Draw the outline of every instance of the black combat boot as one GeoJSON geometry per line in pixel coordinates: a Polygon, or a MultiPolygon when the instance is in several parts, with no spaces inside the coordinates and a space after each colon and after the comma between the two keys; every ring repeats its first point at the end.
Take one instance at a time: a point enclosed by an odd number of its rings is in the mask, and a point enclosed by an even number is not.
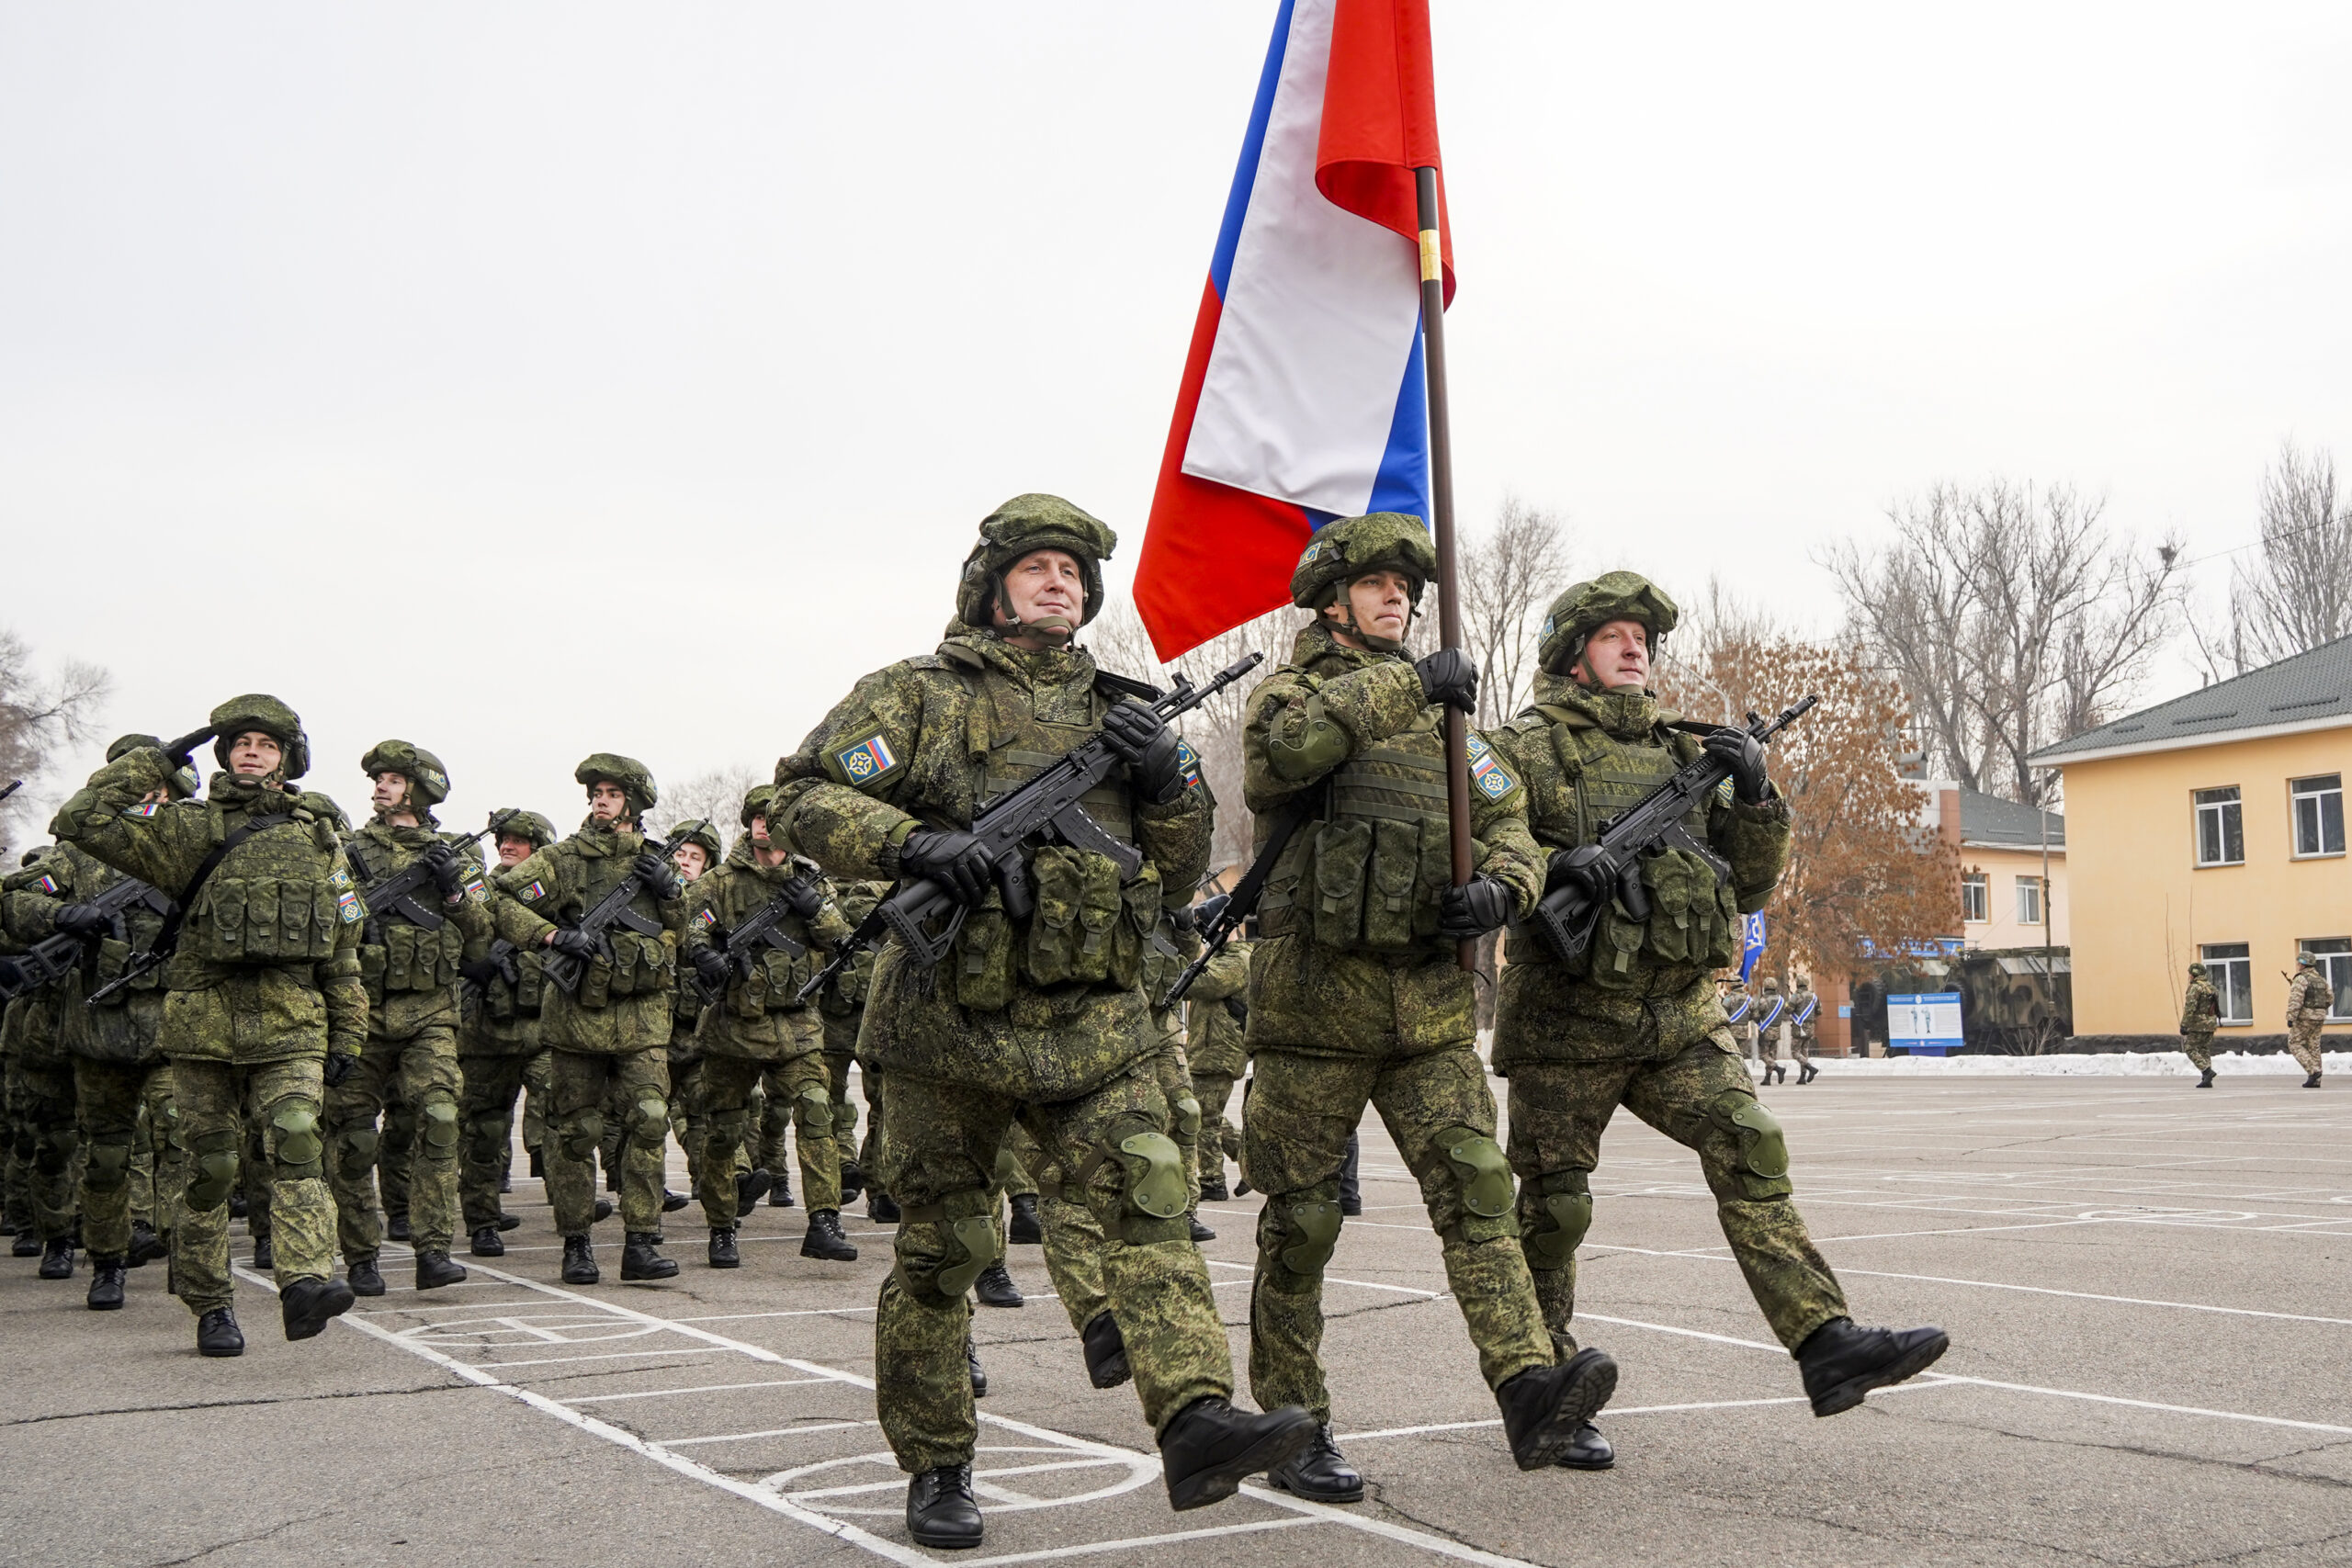
{"type": "Polygon", "coordinates": [[[1294,1405],[1263,1415],[1245,1415],[1221,1396],[1208,1395],[1191,1403],[1170,1422],[1158,1440],[1170,1506],[1178,1512],[1208,1506],[1233,1495],[1246,1477],[1287,1465],[1315,1442],[1320,1427],[1308,1413],[1294,1405]]]}
{"type": "Polygon", "coordinates": [[[1187,1213],[1190,1236],[1194,1244],[1216,1239],[1216,1232],[1201,1222],[1195,1211],[1187,1213]]]}
{"type": "Polygon", "coordinates": [[[664,1187],[661,1205],[661,1212],[664,1213],[674,1213],[685,1208],[692,1200],[686,1195],[669,1190],[664,1187]]]}
{"type": "Polygon", "coordinates": [[[649,1280],[673,1278],[678,1273],[678,1264],[673,1260],[661,1256],[655,1249],[657,1238],[653,1233],[626,1233],[622,1263],[622,1278],[624,1281],[649,1280]]]}
{"type": "Polygon", "coordinates": [[[1360,1175],[1361,1153],[1359,1134],[1351,1133],[1339,1175],[1338,1203],[1341,1215],[1351,1217],[1359,1216],[1363,1213],[1360,1175]]]}
{"type": "Polygon", "coordinates": [[[533,1148],[526,1151],[528,1159],[528,1175],[534,1179],[544,1179],[546,1174],[541,1149],[533,1148]]]}
{"type": "Polygon", "coordinates": [[[2200,1089],[2210,1089],[2215,1080],[2215,1074],[2212,1068],[2208,1067],[2202,1070],[2202,1076],[2195,1087],[2200,1089]]]}
{"type": "Polygon", "coordinates": [[[600,1197],[595,1199],[592,1212],[592,1224],[601,1223],[611,1218],[617,1211],[616,1204],[608,1198],[600,1197]]]}
{"type": "Polygon", "coordinates": [[[350,1259],[346,1266],[346,1278],[351,1290],[356,1296],[378,1297],[385,1293],[386,1286],[379,1268],[377,1256],[370,1255],[363,1258],[350,1259]]]}
{"type": "Polygon", "coordinates": [[[249,1202],[243,1190],[232,1192],[230,1201],[230,1217],[233,1220],[246,1220],[249,1216],[249,1202]]]}
{"type": "Polygon", "coordinates": [[[982,1520],[971,1490],[971,1466],[965,1463],[942,1466],[922,1472],[910,1479],[906,1506],[906,1524],[910,1537],[918,1545],[944,1550],[976,1548],[982,1540],[982,1520]]]}
{"type": "Polygon", "coordinates": [[[469,1274],[464,1267],[453,1261],[447,1252],[436,1250],[420,1250],[415,1256],[415,1286],[420,1291],[440,1288],[463,1282],[469,1274]]]}
{"type": "Polygon", "coordinates": [[[738,1173],[735,1179],[738,1215],[748,1214],[763,1196],[766,1195],[774,1184],[772,1174],[762,1167],[738,1173]]]}
{"type": "Polygon", "coordinates": [[[967,1370],[973,1397],[977,1400],[987,1396],[989,1385],[988,1378],[978,1355],[976,1344],[967,1335],[967,1370]]]}
{"type": "Polygon", "coordinates": [[[1025,1299],[1011,1279],[1002,1262],[999,1260],[988,1264],[975,1280],[972,1289],[980,1304],[997,1308],[1018,1308],[1023,1306],[1025,1299]]]}
{"type": "Polygon", "coordinates": [[[286,1339],[291,1343],[319,1335],[330,1319],[350,1310],[355,1301],[355,1291],[345,1281],[306,1276],[291,1280],[280,1290],[281,1314],[286,1339]]]}
{"type": "Polygon", "coordinates": [[[1124,1338],[1113,1314],[1107,1309],[1098,1312],[1086,1325],[1081,1337],[1083,1352],[1090,1382],[1097,1390],[1113,1388],[1128,1382],[1132,1374],[1124,1338]]]}
{"type": "Polygon", "coordinates": [[[274,1243],[271,1235],[264,1235],[254,1238],[253,1245],[252,1268],[257,1272],[275,1271],[274,1243]]]}
{"type": "Polygon", "coordinates": [[[471,1234],[469,1249],[472,1255],[481,1258],[496,1258],[504,1256],[505,1248],[496,1224],[485,1224],[475,1229],[471,1234]]]}
{"type": "Polygon", "coordinates": [[[1849,1318],[1839,1317],[1824,1324],[1808,1337],[1796,1351],[1805,1389],[1816,1416],[1827,1416],[1859,1405],[1870,1390],[1901,1382],[1929,1368],[1948,1349],[1949,1337],[1939,1328],[1928,1326],[1905,1330],[1858,1327],[1849,1318]]]}
{"type": "Polygon", "coordinates": [[[405,1210],[387,1213],[384,1233],[387,1239],[403,1243],[411,1242],[413,1238],[409,1214],[405,1210]]]}
{"type": "Polygon", "coordinates": [[[498,1189],[498,1192],[501,1196],[511,1195],[513,1189],[511,1171],[502,1173],[498,1189]]]}
{"type": "Polygon", "coordinates": [[[900,1222],[902,1214],[899,1205],[885,1192],[874,1191],[867,1194],[867,1213],[869,1220],[878,1224],[897,1224],[900,1222]]]}
{"type": "Polygon", "coordinates": [[[844,1207],[854,1201],[865,1191],[865,1179],[862,1168],[854,1159],[842,1162],[838,1172],[842,1203],[844,1207]]]}
{"type": "Polygon", "coordinates": [[[1579,1470],[1605,1470],[1614,1467],[1614,1448],[1591,1422],[1588,1421],[1577,1427],[1568,1446],[1562,1453],[1557,1462],[1560,1467],[1579,1470]]]}
{"type": "Polygon", "coordinates": [[[738,1244],[738,1233],[734,1227],[713,1227],[710,1232],[707,1247],[708,1266],[715,1269],[734,1269],[741,1266],[741,1258],[738,1244]]]}
{"type": "Polygon", "coordinates": [[[2310,1074],[2301,1088],[2315,1089],[2322,1088],[2322,1074],[2315,1071],[2310,1074]]]}
{"type": "Polygon", "coordinates": [[[1022,1193],[1010,1196],[1007,1232],[1009,1243],[1022,1245],[1041,1245],[1045,1238],[1035,1194],[1022,1193]]]}
{"type": "Polygon", "coordinates": [[[1616,1364],[1605,1352],[1587,1348],[1556,1366],[1526,1370],[1506,1381],[1496,1392],[1509,1444],[1520,1470],[1533,1471],[1555,1466],[1574,1443],[1579,1431],[1605,1404],[1614,1392],[1617,1377],[1616,1364]]]}
{"type": "Polygon", "coordinates": [[[858,1257],[858,1249],[847,1240],[841,1228],[837,1212],[832,1210],[820,1210],[810,1213],[807,1230],[800,1251],[802,1256],[830,1261],[854,1261],[858,1257]]]}
{"type": "Polygon", "coordinates": [[[772,1174],[772,1185],[768,1190],[766,1201],[770,1206],[783,1208],[795,1206],[787,1172],[778,1171],[772,1174]]]}
{"type": "Polygon", "coordinates": [[[1201,1182],[1200,1198],[1202,1201],[1221,1202],[1230,1201],[1223,1172],[1221,1168],[1214,1177],[1204,1177],[1201,1182]]]}
{"type": "Polygon", "coordinates": [[[35,1228],[28,1226],[17,1231],[11,1246],[11,1256],[17,1258],[33,1258],[41,1256],[43,1252],[43,1244],[35,1228]]]}
{"type": "Polygon", "coordinates": [[[521,1218],[517,1215],[502,1212],[496,1221],[494,1228],[502,1233],[519,1228],[522,1223],[521,1218]]]}
{"type": "Polygon", "coordinates": [[[38,1274],[41,1280],[64,1280],[73,1277],[75,1265],[74,1247],[72,1235],[67,1235],[51,1238],[43,1243],[38,1274]]]}
{"type": "Polygon", "coordinates": [[[568,1235],[563,1238],[563,1256],[560,1277],[563,1283],[570,1285],[593,1285],[600,1282],[600,1271],[595,1261],[590,1238],[586,1235],[568,1235]]]}
{"type": "Polygon", "coordinates": [[[90,1259],[93,1276],[85,1299],[85,1305],[92,1311],[118,1310],[124,1305],[128,1267],[124,1255],[107,1256],[93,1254],[90,1259]]]}
{"type": "Polygon", "coordinates": [[[197,1324],[197,1346],[200,1355],[209,1358],[232,1358],[241,1356],[244,1348],[243,1337],[230,1309],[219,1308],[200,1314],[197,1324]]]}
{"type": "Polygon", "coordinates": [[[1337,1447],[1329,1423],[1320,1423],[1310,1444],[1293,1459],[1268,1471],[1268,1478],[1272,1486],[1309,1501],[1327,1503],[1351,1503],[1360,1501],[1363,1495],[1363,1479],[1337,1447]]]}
{"type": "Polygon", "coordinates": [[[128,1267],[136,1268],[165,1257],[168,1251],[167,1244],[152,1225],[143,1221],[133,1221],[130,1242],[126,1260],[128,1267]]]}

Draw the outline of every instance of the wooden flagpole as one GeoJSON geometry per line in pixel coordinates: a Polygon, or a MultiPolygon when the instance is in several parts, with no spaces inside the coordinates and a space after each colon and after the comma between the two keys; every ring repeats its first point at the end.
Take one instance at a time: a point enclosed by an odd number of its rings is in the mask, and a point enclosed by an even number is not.
{"type": "MultiPolygon", "coordinates": [[[[1441,644],[1452,649],[1463,647],[1456,570],[1452,462],[1443,323],[1443,273],[1436,167],[1416,167],[1422,333],[1431,468],[1432,527],[1438,578],[1441,644]]],[[[1444,716],[1452,883],[1466,886],[1473,874],[1465,715],[1449,705],[1444,716]]],[[[1475,973],[1476,943],[1472,941],[1460,943],[1457,955],[1462,969],[1475,973]]]]}

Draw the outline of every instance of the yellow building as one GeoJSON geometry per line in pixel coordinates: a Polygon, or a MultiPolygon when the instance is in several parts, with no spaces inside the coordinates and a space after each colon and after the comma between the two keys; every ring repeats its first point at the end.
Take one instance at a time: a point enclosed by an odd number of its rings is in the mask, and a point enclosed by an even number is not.
{"type": "Polygon", "coordinates": [[[2352,772],[2352,637],[2127,716],[2033,754],[2034,764],[2063,770],[2074,917],[2070,922],[2075,1031],[2077,1036],[2176,1036],[2188,963],[2202,958],[2222,995],[2222,1030],[2216,1045],[2256,1037],[2283,1039],[2285,993],[2299,946],[2318,952],[2335,987],[2329,1035],[2351,1033],[2352,993],[2352,863],[2346,862],[2344,782],[2352,772]]]}

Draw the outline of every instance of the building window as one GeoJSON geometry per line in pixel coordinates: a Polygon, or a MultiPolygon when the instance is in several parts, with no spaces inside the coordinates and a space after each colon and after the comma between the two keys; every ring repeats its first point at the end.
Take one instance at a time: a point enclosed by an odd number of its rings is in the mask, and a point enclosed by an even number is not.
{"type": "Polygon", "coordinates": [[[2345,854],[2346,845],[2342,774],[2338,773],[2292,781],[2290,787],[2295,856],[2302,857],[2345,854]]]}
{"type": "Polygon", "coordinates": [[[2245,862],[2240,793],[2236,786],[2199,790],[2194,793],[2197,832],[2197,863],[2201,866],[2240,864],[2245,862]]]}
{"type": "Polygon", "coordinates": [[[1962,890],[1964,922],[1984,923],[1989,921],[1989,874],[1983,872],[1963,873],[1962,880],[1962,890]]]}
{"type": "Polygon", "coordinates": [[[2306,939],[2299,942],[2299,948],[2312,952],[2318,959],[2321,968],[2333,990],[2329,1017],[2331,1021],[2352,1020],[2352,938],[2327,939],[2306,939]]]}
{"type": "Polygon", "coordinates": [[[2199,951],[2217,992],[2219,1021],[2223,1024],[2250,1024],[2253,1021],[2250,950],[2247,943],[2204,944],[2199,951]]]}
{"type": "Polygon", "coordinates": [[[2018,876],[2016,880],[2016,908],[2018,923],[2024,925],[2040,925],[2042,921],[2042,880],[2037,876],[2018,876]]]}

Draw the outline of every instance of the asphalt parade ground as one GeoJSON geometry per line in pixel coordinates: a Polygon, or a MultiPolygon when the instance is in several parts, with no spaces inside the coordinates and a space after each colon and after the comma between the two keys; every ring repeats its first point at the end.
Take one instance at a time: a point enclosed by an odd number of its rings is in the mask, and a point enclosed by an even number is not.
{"type": "MultiPolygon", "coordinates": [[[[871,1309],[890,1257],[888,1234],[853,1214],[855,1265],[801,1259],[802,1210],[762,1207],[746,1226],[741,1270],[706,1269],[697,1209],[667,1217],[676,1280],[568,1290],[539,1184],[517,1179],[508,1254],[439,1292],[408,1290],[405,1248],[386,1248],[390,1291],[303,1345],[286,1345],[265,1282],[240,1277],[243,1359],[205,1362],[157,1265],[134,1271],[126,1310],[85,1312],[86,1264],[69,1284],[38,1281],[32,1259],[0,1259],[7,1372],[0,1413],[0,1559],[13,1564],[916,1563],[1713,1564],[2216,1563],[2261,1568],[2352,1561],[2352,1100],[2278,1079],[1975,1079],[1950,1084],[1841,1079],[1833,1061],[1816,1084],[1764,1090],[1789,1129],[1801,1205],[1863,1323],[1943,1325],[1953,1347],[1933,1373],[1837,1418],[1815,1419],[1724,1248],[1694,1158],[1623,1113],[1607,1139],[1580,1284],[1582,1336],[1620,1360],[1620,1391],[1601,1424],[1620,1453],[1611,1472],[1521,1474],[1511,1466],[1411,1183],[1375,1120],[1365,1124],[1365,1214],[1348,1224],[1329,1274],[1327,1348],[1340,1441],[1370,1483],[1361,1506],[1318,1507],[1255,1486],[1214,1509],[1171,1514],[1132,1388],[1094,1392],[1035,1247],[1013,1249],[1025,1308],[978,1311],[974,1326],[989,1377],[977,1478],[989,1533],[977,1552],[934,1555],[907,1542],[900,1477],[873,1421],[871,1309]]],[[[1244,1363],[1253,1199],[1204,1210],[1220,1238],[1204,1246],[1239,1365],[1244,1363]]],[[[606,1280],[618,1278],[618,1221],[597,1234],[606,1280]]]]}

